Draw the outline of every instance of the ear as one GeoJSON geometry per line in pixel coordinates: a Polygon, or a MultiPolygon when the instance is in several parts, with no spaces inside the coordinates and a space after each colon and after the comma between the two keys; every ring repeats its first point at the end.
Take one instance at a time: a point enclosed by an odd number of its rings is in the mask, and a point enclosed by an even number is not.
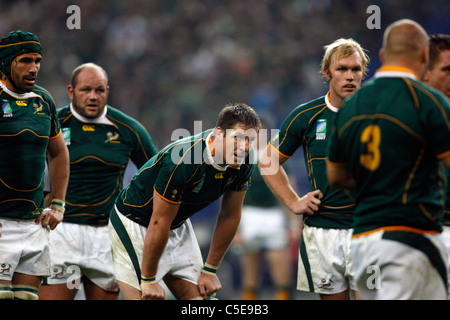
{"type": "Polygon", "coordinates": [[[326,81],[330,81],[332,77],[331,73],[329,69],[330,68],[324,68],[323,72],[325,77],[328,80],[326,81]]]}
{"type": "Polygon", "coordinates": [[[422,82],[428,82],[430,79],[430,70],[427,70],[424,75],[422,80],[424,81],[422,82]]]}
{"type": "Polygon", "coordinates": [[[216,127],[214,130],[214,136],[217,137],[223,138],[223,137],[225,134],[225,130],[219,126],[220,127],[216,127]]]}
{"type": "Polygon", "coordinates": [[[384,63],[385,55],[384,49],[380,49],[379,53],[379,57],[382,64],[384,63]]]}
{"type": "Polygon", "coordinates": [[[67,87],[67,91],[70,99],[73,100],[74,91],[74,87],[70,84],[67,87]]]}

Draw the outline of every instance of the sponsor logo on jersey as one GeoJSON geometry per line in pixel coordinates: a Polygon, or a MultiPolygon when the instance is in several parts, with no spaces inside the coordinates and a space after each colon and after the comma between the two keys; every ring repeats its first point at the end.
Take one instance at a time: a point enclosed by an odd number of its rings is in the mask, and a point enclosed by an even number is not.
{"type": "Polygon", "coordinates": [[[86,124],[82,126],[82,130],[85,131],[91,132],[95,131],[95,125],[90,125],[86,124]]]}
{"type": "Polygon", "coordinates": [[[21,106],[27,106],[27,102],[24,100],[16,100],[16,105],[21,106]]]}
{"type": "Polygon", "coordinates": [[[71,128],[62,128],[62,132],[64,140],[66,145],[70,145],[71,143],[71,128]]]}
{"type": "Polygon", "coordinates": [[[226,173],[220,172],[215,174],[215,179],[223,179],[224,178],[224,174],[226,173]]]}
{"type": "Polygon", "coordinates": [[[8,100],[6,100],[2,99],[2,105],[3,117],[12,117],[13,115],[13,111],[8,100]]]}
{"type": "Polygon", "coordinates": [[[317,121],[316,128],[316,140],[324,140],[326,139],[327,121],[326,119],[320,119],[317,121]]]}

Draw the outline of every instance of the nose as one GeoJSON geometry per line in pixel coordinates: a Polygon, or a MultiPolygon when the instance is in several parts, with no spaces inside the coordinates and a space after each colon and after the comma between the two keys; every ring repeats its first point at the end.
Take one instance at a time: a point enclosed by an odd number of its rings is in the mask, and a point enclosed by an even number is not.
{"type": "Polygon", "coordinates": [[[37,74],[39,70],[39,68],[40,68],[38,63],[34,62],[33,62],[29,65],[31,66],[29,72],[33,74],[37,74]]]}
{"type": "Polygon", "coordinates": [[[356,78],[355,77],[353,70],[350,69],[347,73],[347,79],[352,81],[356,78]]]}
{"type": "Polygon", "coordinates": [[[90,100],[97,100],[98,97],[95,91],[96,90],[90,90],[88,98],[90,100]]]}

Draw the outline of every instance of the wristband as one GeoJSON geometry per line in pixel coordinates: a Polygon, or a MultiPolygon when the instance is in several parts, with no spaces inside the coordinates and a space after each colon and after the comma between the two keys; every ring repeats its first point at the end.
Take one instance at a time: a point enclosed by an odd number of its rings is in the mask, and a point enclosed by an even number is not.
{"type": "Polygon", "coordinates": [[[205,263],[205,265],[203,267],[202,272],[208,274],[212,275],[216,275],[217,271],[219,266],[214,266],[207,263],[205,263]]]}
{"type": "Polygon", "coordinates": [[[65,211],[65,202],[63,200],[57,199],[52,199],[51,202],[50,207],[51,209],[61,211],[63,214],[65,211]]]}
{"type": "Polygon", "coordinates": [[[156,283],[156,278],[155,276],[151,277],[147,277],[141,276],[141,282],[150,283],[148,284],[156,283]]]}

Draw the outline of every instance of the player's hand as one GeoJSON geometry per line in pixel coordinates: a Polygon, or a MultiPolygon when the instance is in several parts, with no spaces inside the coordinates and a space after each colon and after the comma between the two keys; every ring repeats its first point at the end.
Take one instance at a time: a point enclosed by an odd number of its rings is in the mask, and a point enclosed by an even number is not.
{"type": "Polygon", "coordinates": [[[202,272],[198,280],[198,285],[200,293],[200,294],[204,300],[210,297],[218,291],[222,289],[222,286],[220,281],[216,275],[207,274],[203,272],[202,272]]]}
{"type": "Polygon", "coordinates": [[[64,217],[64,213],[62,211],[54,209],[49,208],[45,208],[40,215],[35,221],[36,225],[41,223],[43,227],[48,227],[51,229],[49,230],[54,230],[58,224],[62,221],[64,217]]]}
{"type": "Polygon", "coordinates": [[[295,204],[294,208],[290,209],[297,215],[301,215],[304,214],[308,215],[312,215],[319,210],[319,207],[321,203],[321,200],[323,196],[322,192],[319,190],[315,190],[308,193],[299,199],[295,204]]]}
{"type": "Polygon", "coordinates": [[[165,291],[159,284],[155,282],[153,283],[149,283],[141,282],[141,288],[142,294],[141,296],[142,300],[166,300],[166,296],[165,291]]]}

